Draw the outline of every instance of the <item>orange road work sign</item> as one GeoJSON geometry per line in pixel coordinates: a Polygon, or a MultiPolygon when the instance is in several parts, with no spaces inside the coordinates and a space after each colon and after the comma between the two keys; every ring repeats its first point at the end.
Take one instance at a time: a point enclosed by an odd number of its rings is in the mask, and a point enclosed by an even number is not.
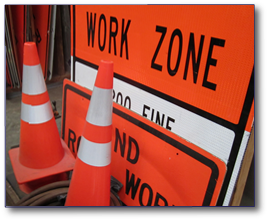
{"type": "Polygon", "coordinates": [[[104,5],[74,5],[70,7],[71,15],[71,80],[82,86],[92,90],[97,72],[99,61],[103,59],[114,61],[113,101],[142,116],[166,129],[224,161],[227,167],[227,171],[217,205],[229,205],[240,169],[254,120],[254,5],[104,5]]]}
{"type": "MultiPolygon", "coordinates": [[[[123,184],[123,188],[118,193],[123,203],[130,206],[215,206],[222,186],[226,171],[226,167],[225,163],[216,157],[158,125],[139,115],[113,102],[113,112],[111,162],[111,175],[113,176],[123,184]]],[[[72,152],[76,155],[78,150],[92,92],[88,89],[68,80],[64,80],[63,92],[62,127],[62,137],[72,152]]]]}

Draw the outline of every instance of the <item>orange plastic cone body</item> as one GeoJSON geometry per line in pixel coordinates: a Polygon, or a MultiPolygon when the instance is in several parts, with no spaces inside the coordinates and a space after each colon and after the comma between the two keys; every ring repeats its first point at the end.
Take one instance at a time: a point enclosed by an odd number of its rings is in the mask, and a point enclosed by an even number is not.
{"type": "Polygon", "coordinates": [[[110,206],[110,172],[111,152],[112,130],[112,112],[113,102],[112,98],[113,82],[113,63],[108,61],[101,61],[98,71],[91,99],[86,118],[84,129],[82,134],[75,166],[66,200],[65,206],[110,206]]]}
{"type": "Polygon", "coordinates": [[[49,182],[57,181],[68,178],[60,173],[63,173],[72,170],[74,167],[75,160],[64,141],[60,138],[56,122],[54,116],[39,60],[36,44],[32,42],[27,42],[24,44],[22,93],[21,112],[20,145],[19,148],[11,149],[9,153],[15,176],[20,187],[25,192],[29,192],[42,185],[43,181],[39,183],[37,180],[41,180],[49,182]],[[55,177],[52,179],[48,177],[55,177]]]}

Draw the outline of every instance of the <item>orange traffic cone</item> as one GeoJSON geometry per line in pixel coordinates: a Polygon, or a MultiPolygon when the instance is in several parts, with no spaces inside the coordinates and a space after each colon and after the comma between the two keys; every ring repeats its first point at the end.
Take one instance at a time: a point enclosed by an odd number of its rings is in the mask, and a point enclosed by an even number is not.
{"type": "Polygon", "coordinates": [[[50,101],[39,60],[36,44],[32,42],[27,42],[24,44],[23,65],[22,100],[21,105],[21,117],[20,140],[20,147],[10,150],[9,153],[15,176],[21,190],[28,193],[41,186],[51,182],[67,179],[66,172],[74,169],[75,159],[65,143],[60,137],[52,109],[50,101]]]}
{"type": "Polygon", "coordinates": [[[87,114],[84,129],[82,134],[75,166],[66,200],[65,206],[110,206],[110,172],[111,152],[112,130],[112,111],[113,103],[112,99],[113,77],[113,63],[108,61],[101,61],[87,114]]]}

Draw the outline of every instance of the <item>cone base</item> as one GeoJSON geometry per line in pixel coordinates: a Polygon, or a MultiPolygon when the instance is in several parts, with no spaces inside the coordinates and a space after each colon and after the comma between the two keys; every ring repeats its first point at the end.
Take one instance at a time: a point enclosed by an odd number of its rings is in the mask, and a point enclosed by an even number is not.
{"type": "Polygon", "coordinates": [[[27,183],[19,184],[19,186],[20,190],[27,194],[28,194],[37,189],[48,184],[60,181],[68,180],[68,176],[67,172],[63,172],[65,173],[62,173],[50,176],[36,180],[27,183]]]}
{"type": "Polygon", "coordinates": [[[27,183],[35,180],[54,175],[65,172],[70,171],[74,169],[75,161],[75,159],[73,155],[63,140],[61,138],[61,143],[64,150],[64,156],[61,161],[53,166],[43,169],[34,169],[26,167],[20,163],[19,158],[19,147],[10,150],[9,153],[10,158],[14,173],[17,181],[19,185],[27,183]]]}

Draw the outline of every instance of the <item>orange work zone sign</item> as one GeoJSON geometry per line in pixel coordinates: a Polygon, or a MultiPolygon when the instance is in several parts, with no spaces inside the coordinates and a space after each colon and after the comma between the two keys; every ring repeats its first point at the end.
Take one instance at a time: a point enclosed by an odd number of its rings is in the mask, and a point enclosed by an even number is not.
{"type": "Polygon", "coordinates": [[[71,6],[73,16],[72,55],[76,57],[97,65],[100,59],[113,60],[115,65],[114,71],[140,83],[164,93],[237,125],[239,121],[254,64],[254,5],[159,5],[135,5],[125,6],[127,5],[101,6],[97,5],[85,6],[71,6]]]}
{"type": "MultiPolygon", "coordinates": [[[[113,176],[123,184],[123,188],[118,193],[123,203],[129,206],[215,206],[216,204],[226,172],[226,166],[224,162],[198,147],[143,117],[115,103],[113,105],[113,118],[111,176],[113,176]]],[[[91,91],[75,83],[68,80],[64,80],[63,93],[62,126],[62,137],[76,157],[91,97],[91,91]]]]}
{"type": "Polygon", "coordinates": [[[254,120],[254,5],[109,5],[105,6],[95,5],[73,5],[71,9],[71,79],[78,84],[92,90],[99,62],[103,59],[113,61],[114,67],[113,101],[123,106],[170,131],[224,161],[227,167],[227,171],[217,205],[229,205],[240,169],[254,120]]]}

